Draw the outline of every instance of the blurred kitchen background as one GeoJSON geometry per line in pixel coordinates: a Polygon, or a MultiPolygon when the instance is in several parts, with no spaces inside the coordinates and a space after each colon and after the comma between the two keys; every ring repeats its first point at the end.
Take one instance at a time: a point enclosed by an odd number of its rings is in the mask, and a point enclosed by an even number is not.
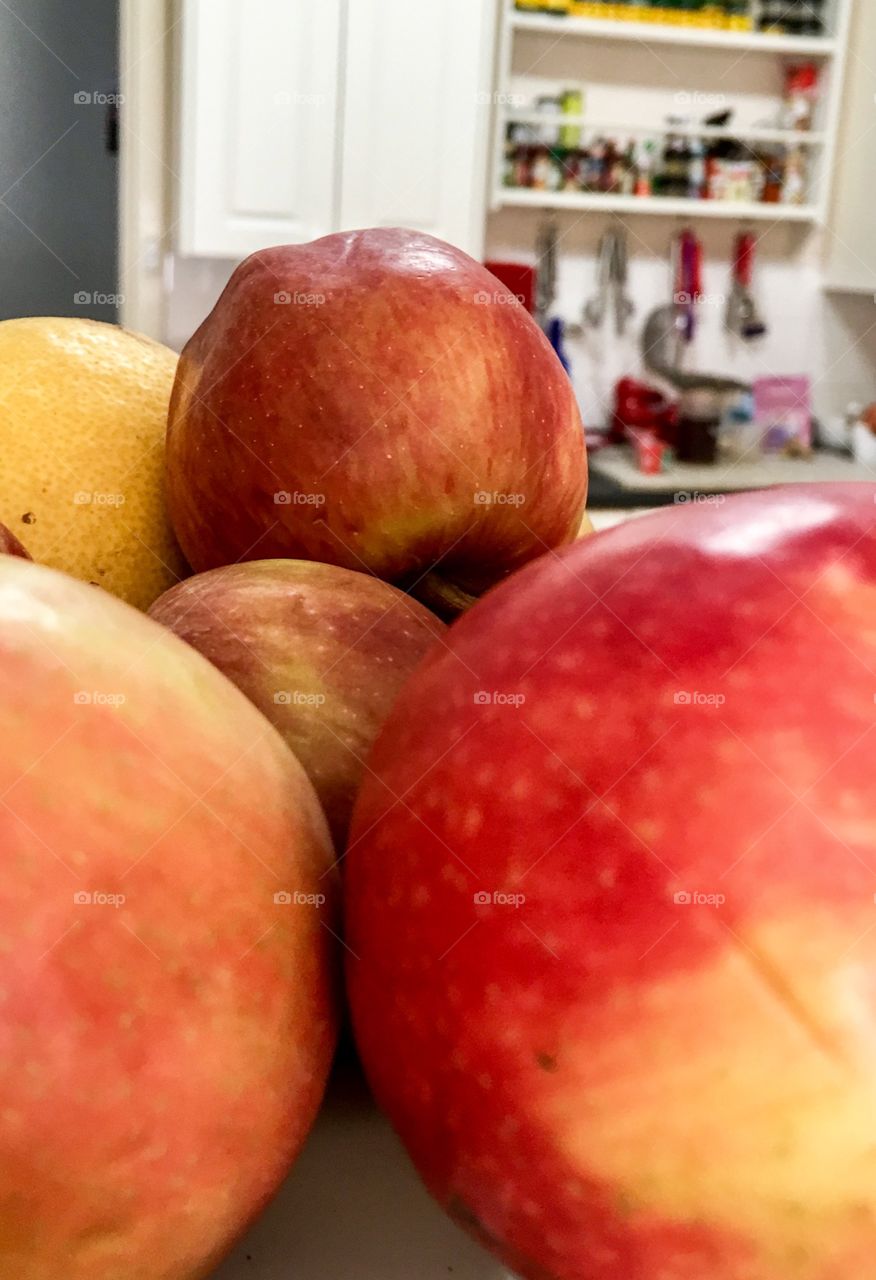
{"type": "Polygon", "coordinates": [[[4,147],[0,149],[1,316],[50,313],[113,318],[180,348],[213,305],[234,266],[252,250],[367,225],[403,225],[434,233],[490,264],[502,282],[494,306],[516,294],[534,313],[569,368],[587,426],[594,503],[627,510],[784,480],[876,477],[876,244],[871,191],[876,164],[876,3],[869,0],[655,0],[649,3],[524,0],[76,0],[3,0],[0,10],[4,147]]]}

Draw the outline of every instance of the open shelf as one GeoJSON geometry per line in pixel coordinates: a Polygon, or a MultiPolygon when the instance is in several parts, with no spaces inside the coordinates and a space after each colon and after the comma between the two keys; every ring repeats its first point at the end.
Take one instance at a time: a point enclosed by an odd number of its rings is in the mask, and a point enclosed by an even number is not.
{"type": "Polygon", "coordinates": [[[545,210],[598,211],[632,214],[660,214],[676,217],[710,217],[746,221],[752,219],[780,222],[812,222],[818,219],[818,211],[814,206],[703,200],[665,197],[535,190],[524,188],[502,187],[495,193],[494,207],[527,207],[545,210]]]}
{"type": "Polygon", "coordinates": [[[608,19],[542,15],[512,11],[509,21],[514,30],[557,36],[586,36],[618,41],[631,41],[646,45],[661,44],[687,45],[732,51],[828,58],[837,52],[837,43],[835,38],[776,35],[766,33],[717,29],[662,23],[623,21],[608,19]]]}
{"type": "MultiPolygon", "coordinates": [[[[494,158],[491,207],[582,211],[820,226],[827,218],[853,0],[833,0],[828,7],[828,35],[798,36],[677,24],[520,11],[512,0],[501,0],[502,7],[494,130],[494,158]],[[791,204],[600,193],[593,178],[587,191],[505,187],[504,176],[529,177],[509,170],[509,126],[516,124],[548,129],[582,129],[585,142],[599,136],[630,141],[673,135],[703,140],[737,139],[745,159],[761,160],[766,170],[772,150],[782,148],[807,187],[804,204],[791,204]],[[789,60],[820,60],[819,91],[813,131],[780,127],[784,65],[789,60]],[[551,109],[539,112],[534,104],[554,88],[567,90],[570,84],[587,96],[576,114],[563,115],[558,103],[542,102],[551,109]],[[699,102],[763,124],[706,125],[689,118],[699,102]],[[679,124],[669,123],[680,111],[685,118],[679,124]],[[731,78],[733,69],[747,60],[748,64],[731,78]],[[613,123],[627,117],[640,123],[613,123]],[[721,94],[704,92],[716,84],[721,94]],[[767,55],[749,61],[747,54],[767,55]],[[679,85],[690,92],[672,92],[679,85]],[[579,60],[578,52],[592,55],[579,60]]],[[[720,156],[721,148],[710,146],[705,149],[720,156]]],[[[718,180],[709,189],[722,191],[718,180]]]]}
{"type": "MultiPolygon", "coordinates": [[[[865,296],[876,300],[876,278],[853,278],[828,275],[822,284],[822,289],[827,293],[865,296]]],[[[866,273],[866,268],[862,265],[862,271],[866,273]]]]}
{"type": "Polygon", "coordinates": [[[505,124],[522,124],[554,128],[579,127],[591,133],[611,133],[622,136],[638,136],[671,135],[695,138],[731,138],[746,142],[778,144],[789,146],[821,146],[826,140],[826,135],[820,131],[787,130],[752,127],[689,125],[662,124],[658,126],[651,124],[638,124],[598,121],[582,115],[510,110],[504,116],[505,124]]]}

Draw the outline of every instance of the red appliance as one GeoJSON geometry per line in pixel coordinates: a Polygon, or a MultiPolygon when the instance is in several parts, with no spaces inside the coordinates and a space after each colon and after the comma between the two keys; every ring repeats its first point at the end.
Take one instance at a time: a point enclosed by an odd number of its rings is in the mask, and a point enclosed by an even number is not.
{"type": "Polygon", "coordinates": [[[623,378],[615,386],[615,405],[611,428],[611,439],[616,442],[626,441],[630,432],[640,430],[652,433],[671,446],[674,445],[678,419],[678,406],[653,387],[631,378],[623,378]]]}

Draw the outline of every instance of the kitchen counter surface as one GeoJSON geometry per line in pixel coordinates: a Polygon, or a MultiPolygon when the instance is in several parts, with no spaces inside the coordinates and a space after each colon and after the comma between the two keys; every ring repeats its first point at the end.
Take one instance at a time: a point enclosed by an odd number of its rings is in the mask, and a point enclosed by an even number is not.
{"type": "Polygon", "coordinates": [[[515,1280],[510,1274],[450,1221],[424,1191],[397,1137],[375,1107],[355,1066],[335,1073],[325,1105],[303,1153],[274,1202],[215,1274],[212,1280],[515,1280]]]}
{"type": "Polygon", "coordinates": [[[646,505],[664,505],[677,501],[680,494],[700,493],[704,494],[725,493],[762,488],[778,484],[856,480],[876,482],[876,474],[846,455],[817,450],[810,458],[797,459],[759,454],[755,457],[723,460],[713,465],[674,464],[671,470],[651,476],[643,474],[636,469],[632,453],[626,446],[608,446],[590,455],[590,495],[588,500],[590,507],[640,507],[646,505]]]}

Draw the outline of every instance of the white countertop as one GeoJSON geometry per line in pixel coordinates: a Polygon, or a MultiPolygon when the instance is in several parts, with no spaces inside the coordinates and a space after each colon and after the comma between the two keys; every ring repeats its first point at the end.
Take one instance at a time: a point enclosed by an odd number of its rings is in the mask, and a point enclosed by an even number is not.
{"type": "Polygon", "coordinates": [[[752,451],[738,458],[720,457],[713,465],[674,462],[669,470],[649,476],[638,471],[632,451],[627,445],[612,445],[601,449],[592,456],[590,466],[626,489],[641,492],[646,501],[648,491],[706,492],[757,489],[777,484],[814,483],[837,481],[874,481],[874,473],[850,457],[819,451],[805,458],[798,459],[752,451]]]}
{"type": "Polygon", "coordinates": [[[507,1271],[460,1231],[427,1195],[393,1131],[373,1105],[359,1076],[350,1068],[334,1079],[324,1109],[303,1153],[276,1200],[214,1276],[214,1280],[513,1280],[507,1271]]]}

